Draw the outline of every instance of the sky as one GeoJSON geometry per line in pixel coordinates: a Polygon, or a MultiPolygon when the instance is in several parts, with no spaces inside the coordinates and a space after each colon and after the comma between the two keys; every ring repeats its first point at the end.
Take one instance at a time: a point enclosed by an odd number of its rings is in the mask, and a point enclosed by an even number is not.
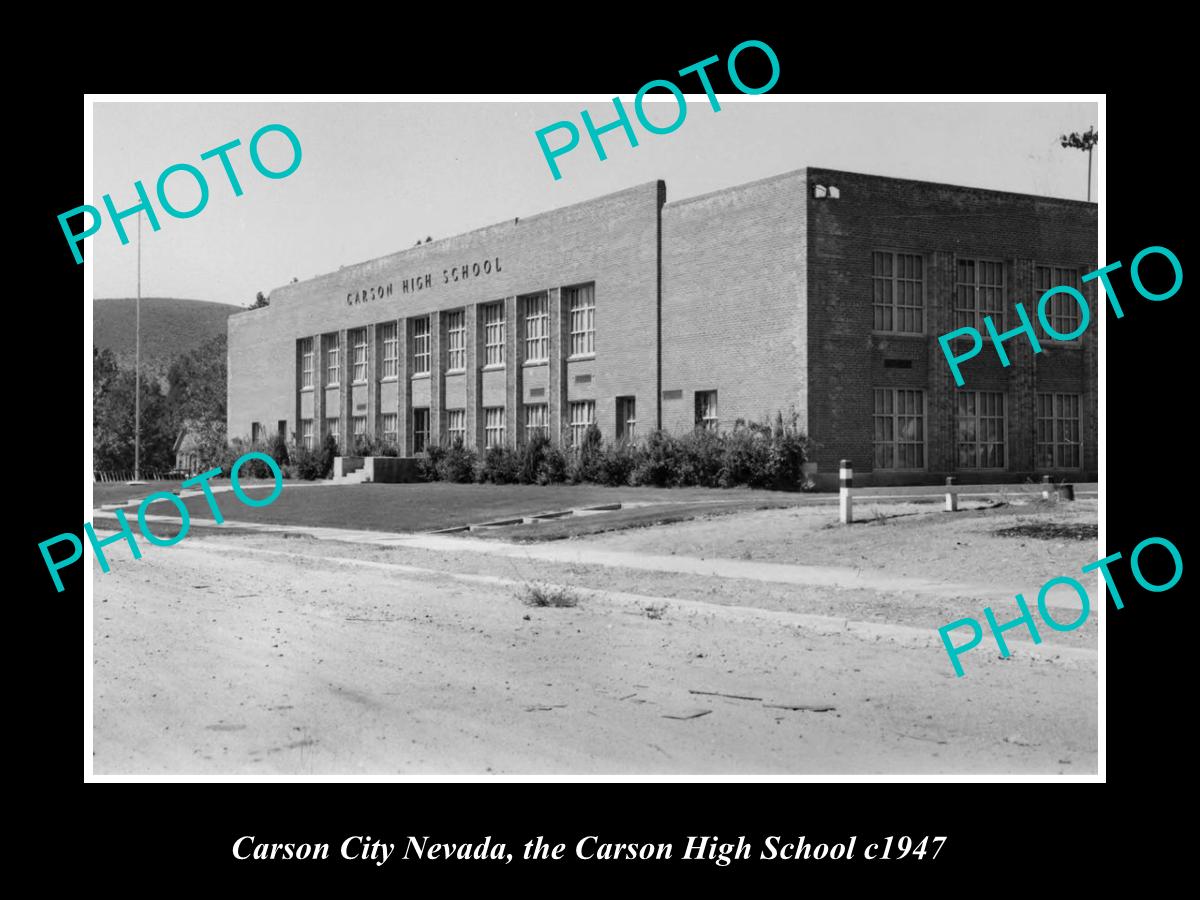
{"type": "MultiPolygon", "coordinates": [[[[619,128],[602,136],[608,159],[598,160],[579,117],[586,108],[598,127],[616,118],[611,99],[560,102],[144,102],[98,102],[93,106],[93,196],[80,200],[102,209],[106,192],[119,212],[137,203],[134,181],[141,180],[155,207],[161,229],[142,223],[142,294],[250,305],[258,293],[401,250],[430,235],[436,240],[520,216],[532,215],[657,179],[666,181],[668,202],[811,166],[1075,199],[1086,197],[1087,154],[1059,147],[1058,135],[1097,125],[1096,103],[905,103],[795,102],[769,96],[719,96],[720,112],[702,95],[688,95],[685,121],[672,134],[651,135],[635,119],[631,97],[622,97],[640,144],[632,148],[619,128]],[[210,191],[208,205],[194,217],[179,220],[164,214],[153,193],[160,172],[175,163],[190,163],[204,172],[210,191]],[[261,126],[275,122],[293,129],[302,147],[301,165],[285,179],[267,179],[255,171],[248,154],[249,139],[261,126]],[[535,131],[564,119],[574,122],[581,132],[580,146],[557,159],[563,178],[555,181],[535,138],[535,131]],[[229,155],[245,193],[236,198],[217,158],[201,161],[200,154],[237,138],[242,144],[229,155]]],[[[85,245],[94,262],[93,297],[133,297],[136,285],[135,215],[124,220],[132,242],[122,247],[109,219],[85,245]]],[[[175,174],[167,181],[167,197],[184,211],[196,204],[200,190],[187,174],[175,174]]],[[[264,165],[282,170],[292,158],[286,138],[273,132],[260,145],[264,165]]],[[[678,113],[673,99],[646,104],[649,120],[664,126],[678,113]]],[[[554,148],[566,135],[558,131],[548,138],[554,148]]]]}

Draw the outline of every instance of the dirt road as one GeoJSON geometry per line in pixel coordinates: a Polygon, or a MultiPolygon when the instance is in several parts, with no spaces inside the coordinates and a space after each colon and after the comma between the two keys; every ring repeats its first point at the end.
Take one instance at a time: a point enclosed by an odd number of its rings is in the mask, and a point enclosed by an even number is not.
{"type": "MultiPolygon", "coordinates": [[[[353,566],[314,554],[302,541],[253,535],[226,539],[191,536],[172,549],[155,548],[138,561],[115,559],[108,575],[95,570],[94,757],[96,773],[348,774],[365,773],[1047,773],[1096,771],[1096,670],[1094,657],[999,659],[993,647],[964,656],[969,675],[955,678],[943,651],[814,630],[785,610],[758,618],[723,604],[606,596],[602,573],[574,608],[529,608],[516,599],[512,568],[497,558],[491,579],[464,582],[444,573],[479,570],[486,557],[405,551],[404,562],[436,570],[420,574],[398,568],[353,566]]],[[[319,552],[353,557],[361,548],[323,545],[319,552]]],[[[720,583],[720,591],[738,591],[737,582],[720,583]]]]}

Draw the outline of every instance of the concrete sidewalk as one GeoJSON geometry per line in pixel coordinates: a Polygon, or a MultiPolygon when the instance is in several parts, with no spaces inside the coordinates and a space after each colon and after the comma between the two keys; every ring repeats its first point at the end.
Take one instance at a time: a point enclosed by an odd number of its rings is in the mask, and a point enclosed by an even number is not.
{"type": "MultiPolygon", "coordinates": [[[[674,555],[657,555],[593,548],[572,542],[531,545],[448,535],[395,533],[302,526],[286,526],[225,520],[224,526],[271,534],[302,534],[320,540],[445,552],[471,552],[508,558],[531,559],[572,564],[697,575],[734,580],[744,580],[805,586],[874,590],[878,592],[903,593],[942,598],[983,601],[981,605],[1002,604],[1004,609],[1015,608],[1014,593],[993,586],[958,582],[953,583],[838,567],[784,564],[716,558],[709,559],[674,555]]],[[[1075,594],[1059,590],[1047,597],[1047,607],[1078,612],[1082,606],[1075,594]]],[[[169,525],[162,533],[170,535],[178,528],[178,518],[146,515],[147,522],[169,525]]],[[[214,520],[193,518],[192,525],[220,528],[214,520]]],[[[108,514],[96,510],[95,527],[104,519],[116,520],[108,514]]]]}

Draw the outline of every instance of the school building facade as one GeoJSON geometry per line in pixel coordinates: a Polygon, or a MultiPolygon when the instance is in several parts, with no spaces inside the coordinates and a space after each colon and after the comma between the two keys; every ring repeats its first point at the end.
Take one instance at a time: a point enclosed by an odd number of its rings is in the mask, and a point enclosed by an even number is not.
{"type": "MultiPolygon", "coordinates": [[[[1090,203],[811,168],[671,203],[661,181],[426,244],[271,291],[269,306],[232,315],[228,325],[228,434],[259,439],[275,429],[297,443],[316,446],[331,432],[348,455],[355,434],[395,443],[406,457],[458,437],[480,449],[496,444],[518,446],[539,430],[558,442],[576,440],[594,422],[607,440],[636,439],[655,429],[717,428],[794,412],[813,441],[819,482],[835,483],[839,459],[852,459],[858,484],[1020,480],[1043,475],[1093,481],[1097,470],[1097,335],[1093,325],[1075,342],[1053,342],[1038,329],[1044,351],[1036,355],[1023,335],[1005,343],[1012,365],[1003,369],[990,346],[963,367],[965,386],[957,388],[936,338],[991,314],[1001,331],[1017,326],[1017,301],[1034,317],[1041,292],[1057,284],[1075,285],[1097,310],[1095,281],[1082,285],[1078,277],[1097,268],[1097,206],[1090,203]]],[[[1055,298],[1048,315],[1058,333],[1073,331],[1080,312],[1072,302],[1055,298]]]]}

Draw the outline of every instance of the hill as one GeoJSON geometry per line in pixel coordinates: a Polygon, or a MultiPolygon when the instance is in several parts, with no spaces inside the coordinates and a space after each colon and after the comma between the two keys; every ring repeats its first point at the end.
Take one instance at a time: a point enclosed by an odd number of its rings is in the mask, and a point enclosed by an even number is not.
{"type": "MultiPolygon", "coordinates": [[[[152,370],[163,370],[174,357],[225,331],[228,316],[245,308],[230,304],[170,298],[141,298],[141,351],[143,364],[152,370]]],[[[132,366],[135,352],[135,298],[109,298],[94,301],[93,344],[98,347],[111,349],[123,366],[132,366]]]]}

